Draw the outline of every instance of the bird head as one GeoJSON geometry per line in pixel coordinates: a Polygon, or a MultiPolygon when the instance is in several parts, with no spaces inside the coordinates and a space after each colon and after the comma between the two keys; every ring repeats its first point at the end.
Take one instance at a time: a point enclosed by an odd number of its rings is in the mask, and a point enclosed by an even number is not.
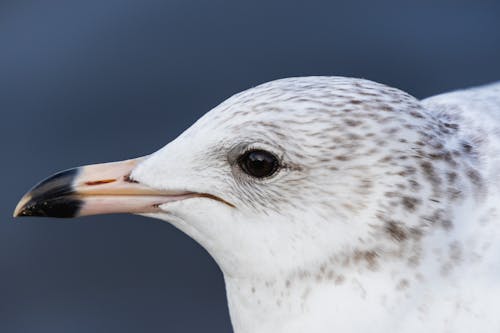
{"type": "MultiPolygon", "coordinates": [[[[231,276],[247,276],[289,271],[325,260],[325,256],[373,248],[383,238],[405,238],[409,227],[391,219],[389,212],[410,213],[418,208],[419,200],[413,196],[420,176],[413,166],[416,143],[423,138],[418,124],[424,124],[424,116],[418,101],[399,90],[365,80],[336,77],[308,77],[284,79],[266,83],[233,96],[206,114],[176,139],[151,155],[126,161],[85,166],[57,173],[38,184],[21,199],[15,211],[14,216],[37,216],[70,217],[110,213],[134,213],[168,221],[197,241],[213,256],[225,273],[231,276]]],[[[420,186],[419,191],[426,191],[426,186],[420,186]]]]}

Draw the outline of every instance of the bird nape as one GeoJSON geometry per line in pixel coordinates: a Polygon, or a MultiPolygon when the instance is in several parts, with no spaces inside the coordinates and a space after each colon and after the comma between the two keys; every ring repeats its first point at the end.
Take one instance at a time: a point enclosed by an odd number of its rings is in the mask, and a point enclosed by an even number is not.
{"type": "Polygon", "coordinates": [[[85,166],[58,173],[37,185],[20,200],[14,216],[74,217],[110,213],[136,213],[168,221],[200,243],[216,260],[224,275],[232,324],[236,333],[352,332],[470,332],[475,329],[487,332],[500,332],[500,221],[498,214],[500,183],[500,83],[440,95],[420,101],[400,90],[366,80],[341,77],[300,77],[272,81],[234,95],[206,114],[176,139],[151,155],[127,161],[85,166]]]}

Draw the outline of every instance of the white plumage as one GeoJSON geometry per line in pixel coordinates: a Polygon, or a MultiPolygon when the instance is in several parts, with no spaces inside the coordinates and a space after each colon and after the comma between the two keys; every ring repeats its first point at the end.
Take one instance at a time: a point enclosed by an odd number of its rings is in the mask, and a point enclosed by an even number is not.
{"type": "MultiPolygon", "coordinates": [[[[132,210],[170,222],[200,243],[216,260],[224,274],[232,323],[236,333],[356,333],[360,332],[441,333],[500,332],[500,125],[500,83],[436,96],[420,101],[399,90],[366,80],[337,77],[304,77],[273,81],[235,95],[213,109],[175,140],[157,152],[138,161],[125,179],[162,193],[182,193],[171,199],[155,204],[155,210],[132,210]],[[256,178],[249,175],[241,164],[241,156],[255,150],[269,152],[279,160],[279,168],[268,177],[256,178]]],[[[41,214],[32,196],[27,196],[17,211],[29,206],[24,215],[41,214]]],[[[95,213],[84,206],[80,211],[95,213]]]]}
{"type": "Polygon", "coordinates": [[[236,205],[236,211],[212,202],[196,205],[188,201],[165,204],[165,215],[154,215],[172,222],[200,242],[215,258],[224,272],[232,321],[237,333],[258,332],[472,332],[500,332],[500,221],[499,216],[500,84],[440,95],[420,102],[397,90],[363,80],[340,78],[309,77],[273,81],[234,96],[210,112],[183,135],[138,168],[133,177],[152,186],[173,186],[160,179],[178,179],[185,187],[188,178],[192,188],[206,188],[236,205]],[[241,142],[249,142],[259,147],[262,140],[264,148],[274,150],[297,167],[264,182],[239,181],[224,160],[214,162],[214,151],[222,151],[241,142]],[[181,169],[172,161],[182,161],[181,169]],[[165,165],[175,165],[166,171],[165,165]]]}

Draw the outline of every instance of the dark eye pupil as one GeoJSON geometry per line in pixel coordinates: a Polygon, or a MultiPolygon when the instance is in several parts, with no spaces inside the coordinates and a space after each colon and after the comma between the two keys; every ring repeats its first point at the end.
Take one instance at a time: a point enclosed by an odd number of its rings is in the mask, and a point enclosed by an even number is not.
{"type": "Polygon", "coordinates": [[[244,172],[256,178],[260,178],[269,177],[277,171],[278,167],[278,160],[273,154],[263,150],[252,150],[242,155],[239,162],[240,166],[244,172]]]}

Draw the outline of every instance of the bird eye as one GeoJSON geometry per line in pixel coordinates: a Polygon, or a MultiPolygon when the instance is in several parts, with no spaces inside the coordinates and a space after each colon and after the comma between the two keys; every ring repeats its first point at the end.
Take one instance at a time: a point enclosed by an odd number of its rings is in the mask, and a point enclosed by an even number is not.
{"type": "Polygon", "coordinates": [[[240,167],[244,172],[253,177],[258,178],[263,178],[268,177],[272,175],[278,170],[279,164],[277,157],[273,154],[269,152],[262,150],[250,150],[245,153],[238,158],[238,163],[240,167]]]}

